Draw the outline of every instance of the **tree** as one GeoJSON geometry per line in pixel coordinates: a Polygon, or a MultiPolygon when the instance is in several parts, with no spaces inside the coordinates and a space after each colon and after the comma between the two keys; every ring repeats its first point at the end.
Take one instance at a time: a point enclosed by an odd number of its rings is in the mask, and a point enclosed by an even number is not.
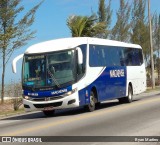
{"type": "Polygon", "coordinates": [[[107,7],[106,8],[105,1],[106,0],[99,0],[99,6],[98,15],[99,23],[103,23],[104,27],[102,28],[104,29],[102,33],[99,37],[102,38],[107,38],[109,35],[109,31],[111,23],[112,12],[111,7],[111,0],[109,0],[107,7]]]}
{"type": "Polygon", "coordinates": [[[153,30],[154,44],[155,51],[157,52],[159,59],[160,57],[160,14],[158,15],[159,14],[155,14],[153,21],[153,30]]]}
{"type": "Polygon", "coordinates": [[[30,28],[30,27],[33,23],[35,18],[35,14],[42,2],[41,2],[35,6],[23,16],[19,19],[21,12],[25,9],[23,8],[25,7],[20,5],[21,1],[19,0],[0,0],[0,48],[2,52],[2,81],[1,98],[2,104],[4,100],[4,88],[5,76],[5,72],[6,66],[11,56],[15,50],[27,44],[27,42],[33,38],[34,38],[35,31],[31,31],[30,28]]]}
{"type": "Polygon", "coordinates": [[[146,1],[144,0],[138,0],[140,1],[134,0],[134,2],[132,10],[132,15],[131,32],[131,42],[137,44],[141,45],[143,49],[144,55],[146,62],[148,62],[149,54],[150,54],[149,47],[150,46],[149,41],[149,30],[148,21],[146,21],[145,14],[146,5],[146,1]]]}
{"type": "Polygon", "coordinates": [[[96,14],[92,14],[91,16],[79,16],[73,15],[69,17],[68,17],[67,21],[67,25],[71,31],[72,35],[72,37],[92,37],[107,38],[109,33],[109,29],[111,22],[111,17],[112,13],[111,6],[111,0],[109,0],[109,3],[106,8],[105,4],[105,0],[99,0],[99,5],[98,18],[96,14]]]}
{"type": "Polygon", "coordinates": [[[88,17],[86,16],[70,16],[67,20],[67,24],[70,30],[71,30],[72,36],[73,37],[79,37],[84,35],[83,32],[86,26],[88,19],[88,17]]]}
{"type": "Polygon", "coordinates": [[[130,21],[129,23],[130,15],[130,11],[131,5],[130,7],[129,2],[126,2],[125,4],[125,0],[120,0],[120,6],[118,11],[117,12],[117,20],[116,24],[113,28],[112,30],[112,34],[111,38],[119,41],[124,41],[128,42],[129,41],[129,37],[130,21]]]}
{"type": "Polygon", "coordinates": [[[97,23],[97,19],[96,15],[92,15],[90,16],[70,16],[67,20],[67,25],[71,31],[72,35],[72,37],[95,37],[102,33],[104,29],[102,28],[104,28],[104,24],[102,23],[97,23]]]}
{"type": "Polygon", "coordinates": [[[156,60],[156,67],[158,74],[158,80],[160,80],[160,14],[158,15],[159,14],[155,14],[153,21],[153,27],[154,25],[153,30],[153,36],[155,52],[157,53],[158,58],[156,60]]]}
{"type": "Polygon", "coordinates": [[[99,9],[98,14],[99,18],[99,22],[106,22],[107,16],[106,15],[106,11],[105,0],[99,0],[99,9]]]}

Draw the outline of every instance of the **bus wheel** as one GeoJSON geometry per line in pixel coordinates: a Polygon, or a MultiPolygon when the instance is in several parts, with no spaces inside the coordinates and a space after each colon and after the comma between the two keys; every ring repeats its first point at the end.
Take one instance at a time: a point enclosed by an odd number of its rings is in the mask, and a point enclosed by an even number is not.
{"type": "Polygon", "coordinates": [[[96,102],[95,96],[93,92],[94,91],[91,91],[90,98],[90,102],[86,107],[85,105],[85,110],[89,112],[91,112],[95,110],[95,106],[96,102]]]}
{"type": "Polygon", "coordinates": [[[126,103],[131,103],[133,100],[133,95],[132,88],[129,84],[128,89],[128,96],[126,98],[126,103]]]}
{"type": "Polygon", "coordinates": [[[43,112],[45,116],[50,117],[54,115],[55,114],[55,110],[43,110],[43,112]]]}
{"type": "Polygon", "coordinates": [[[126,97],[120,98],[119,97],[119,102],[122,103],[131,103],[133,100],[133,95],[132,88],[129,84],[128,89],[128,95],[126,97]]]}

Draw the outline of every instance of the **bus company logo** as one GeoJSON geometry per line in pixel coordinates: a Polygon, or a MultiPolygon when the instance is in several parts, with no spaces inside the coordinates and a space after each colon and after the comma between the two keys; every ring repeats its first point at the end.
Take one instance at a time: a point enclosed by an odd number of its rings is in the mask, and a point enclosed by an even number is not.
{"type": "Polygon", "coordinates": [[[124,69],[119,69],[121,70],[110,70],[110,76],[111,78],[120,77],[124,77],[125,76],[124,73],[124,69]]]}
{"type": "Polygon", "coordinates": [[[45,101],[50,101],[50,97],[45,97],[45,101]]]}
{"type": "Polygon", "coordinates": [[[66,93],[67,91],[67,89],[62,89],[64,90],[60,90],[52,92],[50,93],[53,95],[57,95],[62,93],[66,93]]]}

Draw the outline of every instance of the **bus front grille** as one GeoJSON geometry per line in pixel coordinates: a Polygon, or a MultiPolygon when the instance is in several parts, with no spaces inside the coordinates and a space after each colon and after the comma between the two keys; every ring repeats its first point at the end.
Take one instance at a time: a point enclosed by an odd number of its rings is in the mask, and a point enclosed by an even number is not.
{"type": "MultiPolygon", "coordinates": [[[[53,97],[46,97],[49,98],[50,102],[52,100],[56,100],[64,98],[63,96],[57,96],[53,97]]],[[[45,98],[33,98],[30,100],[38,102],[37,101],[39,102],[42,101],[47,101],[45,100],[46,96],[45,98]]]]}
{"type": "Polygon", "coordinates": [[[58,107],[62,105],[62,101],[60,102],[53,103],[43,104],[33,104],[36,108],[40,108],[51,107],[58,107]]]}

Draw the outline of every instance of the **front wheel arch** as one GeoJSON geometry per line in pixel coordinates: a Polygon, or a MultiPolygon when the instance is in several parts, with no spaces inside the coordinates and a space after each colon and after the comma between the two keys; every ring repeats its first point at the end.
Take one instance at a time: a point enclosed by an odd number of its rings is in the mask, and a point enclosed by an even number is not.
{"type": "Polygon", "coordinates": [[[92,88],[90,92],[93,92],[96,100],[95,99],[96,103],[99,101],[98,97],[98,93],[96,87],[95,86],[93,87],[92,88]]]}
{"type": "Polygon", "coordinates": [[[84,106],[84,107],[87,112],[91,112],[95,110],[96,109],[96,105],[98,101],[98,95],[96,87],[92,87],[90,91],[89,100],[90,98],[90,103],[84,106]]]}

